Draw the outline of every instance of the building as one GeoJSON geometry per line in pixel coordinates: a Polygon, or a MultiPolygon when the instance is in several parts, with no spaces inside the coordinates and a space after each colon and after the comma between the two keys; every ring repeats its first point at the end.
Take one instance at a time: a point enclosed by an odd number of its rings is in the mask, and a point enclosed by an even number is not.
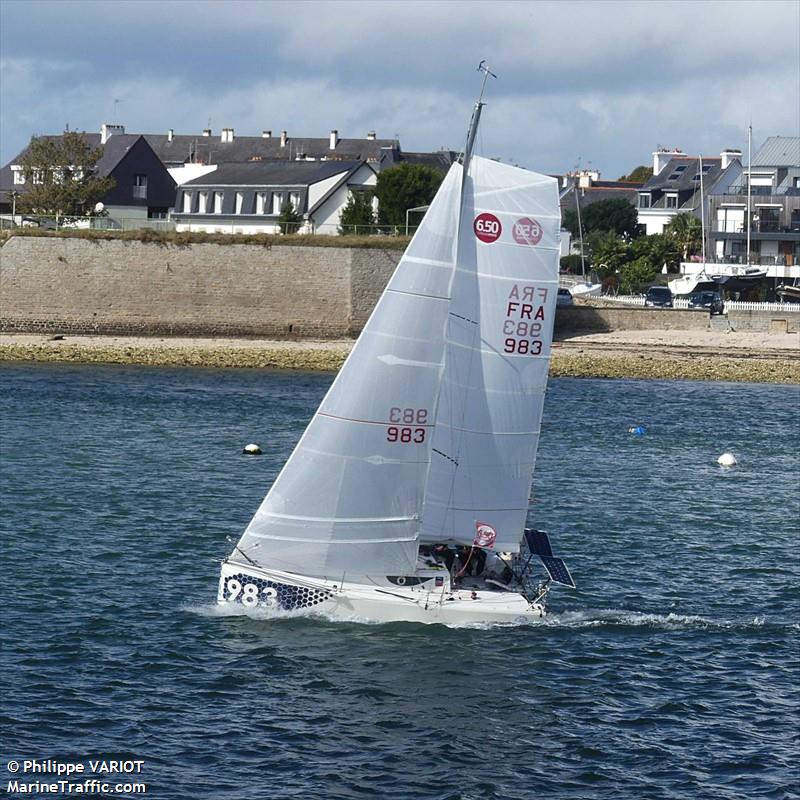
{"type": "Polygon", "coordinates": [[[560,202],[562,217],[568,211],[574,211],[579,202],[581,210],[596,202],[615,199],[624,199],[636,208],[638,204],[638,191],[644,185],[640,182],[618,181],[600,181],[600,173],[595,170],[585,169],[574,173],[570,173],[558,177],[560,185],[560,202]]]}
{"type": "Polygon", "coordinates": [[[766,268],[768,277],[779,279],[800,278],[800,171],[800,137],[773,136],[768,138],[754,156],[749,170],[745,170],[723,191],[714,191],[710,198],[710,230],[708,236],[714,261],[721,264],[751,264],[766,268]],[[750,257],[747,256],[747,233],[748,177],[750,185],[750,257]]]}
{"type": "MultiPolygon", "coordinates": [[[[96,165],[96,171],[101,176],[110,176],[117,184],[101,199],[112,225],[116,222],[119,226],[136,227],[147,224],[147,220],[165,219],[174,203],[176,184],[166,168],[142,135],[125,134],[112,126],[104,125],[99,134],[83,133],[83,137],[91,148],[102,148],[102,154],[96,165]]],[[[0,170],[0,213],[10,214],[15,209],[15,199],[26,193],[27,185],[21,162],[27,148],[0,170]]]]}
{"type": "Polygon", "coordinates": [[[703,214],[703,203],[708,214],[708,195],[723,192],[739,178],[742,172],[741,151],[728,149],[723,151],[719,157],[688,156],[679,149],[669,150],[659,148],[653,153],[654,159],[653,176],[638,191],[638,221],[644,228],[647,235],[662,233],[671,220],[680,213],[691,213],[699,219],[703,214]]]}
{"type": "Polygon", "coordinates": [[[172,216],[178,231],[233,233],[279,233],[278,219],[284,204],[287,200],[303,220],[298,232],[337,234],[341,211],[347,203],[351,192],[367,190],[375,186],[376,169],[366,161],[261,161],[223,164],[212,171],[181,184],[178,188],[172,216]]]}

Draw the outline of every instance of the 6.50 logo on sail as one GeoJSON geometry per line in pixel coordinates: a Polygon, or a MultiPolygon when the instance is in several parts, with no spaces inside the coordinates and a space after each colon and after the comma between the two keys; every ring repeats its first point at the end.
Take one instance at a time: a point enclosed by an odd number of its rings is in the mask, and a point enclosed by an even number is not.
{"type": "Polygon", "coordinates": [[[493,214],[485,212],[475,217],[473,225],[473,229],[475,234],[478,239],[486,243],[493,243],[499,238],[502,232],[502,226],[499,219],[493,214]]]}

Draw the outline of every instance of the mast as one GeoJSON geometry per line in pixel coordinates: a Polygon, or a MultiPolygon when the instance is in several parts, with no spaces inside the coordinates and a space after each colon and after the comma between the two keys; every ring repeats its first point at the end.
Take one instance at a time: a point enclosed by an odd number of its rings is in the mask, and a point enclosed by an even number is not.
{"type": "Polygon", "coordinates": [[[496,74],[492,73],[486,65],[486,61],[482,60],[476,69],[484,74],[479,97],[474,107],[468,132],[466,142],[462,163],[463,170],[462,175],[462,196],[470,160],[471,158],[475,139],[483,105],[482,99],[488,77],[490,76],[497,78],[496,74]]]}
{"type": "Polygon", "coordinates": [[[747,247],[746,245],[747,266],[750,266],[751,260],[750,252],[751,246],[751,221],[752,217],[751,204],[751,188],[752,182],[751,177],[751,153],[752,131],[752,124],[748,125],[748,164],[747,197],[747,247]]]}
{"type": "Polygon", "coordinates": [[[703,266],[703,270],[705,273],[706,263],[706,245],[705,222],[705,204],[703,184],[703,167],[702,156],[699,156],[700,189],[701,219],[702,252],[703,266]]]}
{"type": "Polygon", "coordinates": [[[577,216],[579,231],[579,245],[580,249],[582,277],[586,280],[585,260],[584,251],[583,236],[581,216],[579,188],[580,182],[580,175],[576,176],[575,189],[577,216]]]}

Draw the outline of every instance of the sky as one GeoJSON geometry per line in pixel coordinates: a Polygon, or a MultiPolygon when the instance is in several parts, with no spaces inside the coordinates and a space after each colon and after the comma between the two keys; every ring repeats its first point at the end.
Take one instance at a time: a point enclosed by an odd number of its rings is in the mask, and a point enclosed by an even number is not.
{"type": "Polygon", "coordinates": [[[98,132],[103,122],[124,123],[127,133],[200,133],[203,128],[233,127],[237,135],[259,135],[264,128],[301,137],[327,137],[332,128],[342,137],[363,137],[373,129],[380,138],[399,138],[404,151],[461,150],[481,78],[475,67],[484,58],[498,78],[489,80],[476,152],[541,172],[562,173],[580,166],[599,170],[603,179],[615,180],[641,163],[650,165],[656,146],[679,147],[689,154],[717,155],[725,148],[747,149],[747,126],[752,121],[754,149],[770,135],[800,136],[800,0],[693,0],[508,2],[504,0],[429,2],[409,0],[259,2],[249,0],[0,0],[0,163],[8,163],[35,134],[58,134],[66,128],[98,132]]]}

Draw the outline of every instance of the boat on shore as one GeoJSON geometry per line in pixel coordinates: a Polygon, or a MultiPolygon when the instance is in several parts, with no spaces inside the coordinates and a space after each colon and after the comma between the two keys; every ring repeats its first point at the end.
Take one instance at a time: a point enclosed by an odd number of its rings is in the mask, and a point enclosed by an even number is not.
{"type": "Polygon", "coordinates": [[[553,582],[575,586],[565,564],[553,554],[547,535],[526,527],[550,355],[558,285],[560,215],[557,182],[550,177],[476,156],[472,153],[488,70],[484,69],[482,92],[473,112],[462,161],[451,168],[347,360],[259,509],[221,568],[217,602],[284,612],[315,612],[339,619],[457,624],[537,622],[546,615],[546,597],[553,582]],[[533,562],[545,565],[539,580],[533,562]]]}

